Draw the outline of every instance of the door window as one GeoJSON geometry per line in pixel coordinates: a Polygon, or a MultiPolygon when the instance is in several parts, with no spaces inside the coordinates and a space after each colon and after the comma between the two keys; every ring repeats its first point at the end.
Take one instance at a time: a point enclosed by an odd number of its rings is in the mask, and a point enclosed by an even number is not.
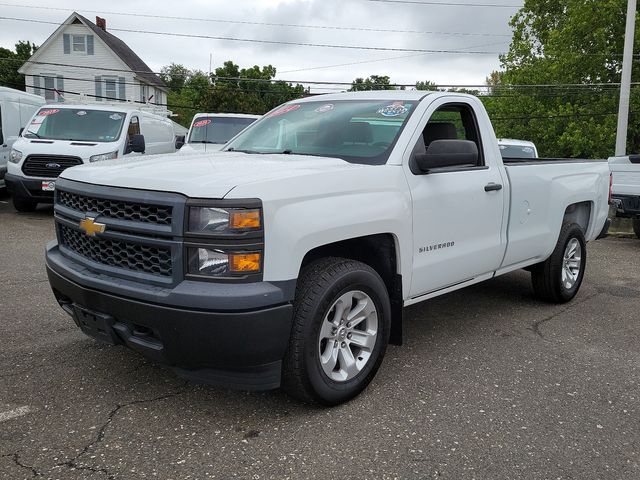
{"type": "Polygon", "coordinates": [[[139,120],[137,116],[133,116],[131,119],[128,129],[128,138],[130,142],[132,135],[140,134],[140,127],[139,120]]]}
{"type": "Polygon", "coordinates": [[[436,140],[467,140],[475,143],[479,152],[477,164],[465,168],[473,168],[485,165],[482,146],[477,121],[472,108],[466,104],[453,103],[443,105],[434,112],[427,123],[419,140],[414,151],[417,153],[424,153],[431,143],[436,140]]]}

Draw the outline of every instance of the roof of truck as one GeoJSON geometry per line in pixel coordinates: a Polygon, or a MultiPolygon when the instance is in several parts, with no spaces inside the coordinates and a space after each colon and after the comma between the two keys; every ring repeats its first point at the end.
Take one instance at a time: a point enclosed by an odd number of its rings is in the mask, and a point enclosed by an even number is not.
{"type": "MultiPolygon", "coordinates": [[[[418,101],[429,95],[451,95],[453,92],[426,91],[420,90],[380,90],[378,91],[340,92],[342,93],[316,95],[295,100],[289,103],[314,102],[337,101],[344,100],[375,100],[404,101],[418,101]]],[[[456,92],[455,95],[463,95],[456,92]]]]}

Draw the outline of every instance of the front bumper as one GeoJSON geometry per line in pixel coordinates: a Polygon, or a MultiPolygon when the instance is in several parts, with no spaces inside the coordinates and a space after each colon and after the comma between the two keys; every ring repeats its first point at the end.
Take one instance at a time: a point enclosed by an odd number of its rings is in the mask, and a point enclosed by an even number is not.
{"type": "Polygon", "coordinates": [[[8,191],[14,196],[26,200],[33,201],[39,203],[53,203],[54,195],[54,191],[42,191],[42,181],[55,181],[55,179],[39,179],[27,178],[7,173],[4,178],[8,191]]]}
{"type": "MultiPolygon", "coordinates": [[[[206,309],[167,304],[168,295],[161,295],[156,302],[141,300],[139,293],[129,288],[118,279],[112,279],[115,288],[123,290],[117,294],[87,285],[94,275],[96,280],[106,281],[105,277],[80,268],[58,252],[56,243],[52,242],[47,249],[47,272],[52,289],[60,305],[86,334],[105,342],[124,345],[143,354],[154,361],[172,366],[180,376],[193,380],[234,388],[260,390],[277,388],[280,384],[281,363],[288,345],[292,321],[292,303],[283,300],[287,294],[284,289],[279,303],[259,306],[253,296],[256,286],[252,284],[233,284],[236,290],[247,289],[247,302],[242,302],[242,295],[236,295],[232,310],[224,292],[229,286],[220,285],[220,309],[211,308],[216,298],[216,284],[210,283],[208,296],[193,303],[199,306],[208,305],[206,309]]],[[[158,293],[158,288],[148,287],[158,293]]],[[[273,284],[266,284],[273,290],[273,284]]]]}
{"type": "Polygon", "coordinates": [[[615,195],[614,193],[612,201],[616,208],[616,216],[626,218],[640,218],[640,196],[636,195],[615,195]]]}

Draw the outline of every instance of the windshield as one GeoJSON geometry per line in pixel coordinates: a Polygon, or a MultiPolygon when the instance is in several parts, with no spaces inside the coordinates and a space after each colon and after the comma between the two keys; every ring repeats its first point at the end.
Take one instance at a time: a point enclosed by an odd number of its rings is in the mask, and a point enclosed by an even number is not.
{"type": "Polygon", "coordinates": [[[265,115],[260,121],[237,137],[226,150],[268,154],[275,153],[322,156],[340,158],[350,162],[376,165],[386,163],[394,145],[418,101],[344,101],[330,102],[308,102],[288,104],[280,107],[265,115]]]}
{"type": "Polygon", "coordinates": [[[501,154],[503,158],[536,158],[536,153],[534,148],[530,146],[524,145],[500,145],[501,154]]]}
{"type": "Polygon", "coordinates": [[[257,120],[253,118],[227,117],[206,116],[208,117],[198,117],[194,119],[188,143],[201,143],[224,144],[251,124],[257,120]]]}
{"type": "Polygon", "coordinates": [[[96,110],[84,110],[80,108],[43,108],[37,114],[25,130],[23,136],[27,138],[35,138],[57,140],[85,141],[98,142],[113,142],[119,138],[126,115],[125,113],[119,112],[96,110]]]}

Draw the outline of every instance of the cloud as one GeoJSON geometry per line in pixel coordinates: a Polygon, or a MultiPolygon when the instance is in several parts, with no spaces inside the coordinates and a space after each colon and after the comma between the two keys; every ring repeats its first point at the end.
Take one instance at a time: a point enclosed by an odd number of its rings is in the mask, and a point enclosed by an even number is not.
{"type": "MultiPolygon", "coordinates": [[[[178,3],[160,0],[141,0],[136,2],[113,0],[107,4],[72,0],[32,2],[26,4],[69,9],[64,11],[11,7],[3,7],[4,16],[62,22],[74,8],[92,20],[96,14],[90,10],[99,10],[107,20],[107,27],[267,40],[281,42],[314,43],[409,49],[458,50],[462,49],[495,52],[505,52],[511,39],[507,36],[449,35],[453,32],[510,35],[508,21],[516,10],[503,8],[453,7],[381,3],[362,0],[247,0],[232,2],[197,0],[183,0],[178,3]],[[326,28],[301,28],[138,17],[135,13],[256,22],[314,25],[326,28]],[[376,32],[333,29],[335,27],[442,32],[437,34],[376,32]],[[132,15],[114,15],[106,12],[126,12],[132,15]]],[[[387,75],[396,83],[412,83],[418,80],[430,80],[443,84],[479,84],[493,70],[499,67],[498,55],[460,54],[428,54],[406,57],[412,53],[366,50],[356,50],[235,42],[218,40],[163,36],[112,31],[133,49],[154,71],[172,62],[207,71],[211,53],[214,68],[229,59],[242,66],[273,64],[279,72],[339,64],[354,63],[348,66],[300,71],[279,75],[284,79],[351,82],[354,78],[372,74],[387,75]],[[369,63],[360,62],[387,59],[369,63]]],[[[0,45],[11,49],[18,40],[30,40],[40,44],[55,30],[55,25],[15,22],[0,19],[0,45]]]]}

